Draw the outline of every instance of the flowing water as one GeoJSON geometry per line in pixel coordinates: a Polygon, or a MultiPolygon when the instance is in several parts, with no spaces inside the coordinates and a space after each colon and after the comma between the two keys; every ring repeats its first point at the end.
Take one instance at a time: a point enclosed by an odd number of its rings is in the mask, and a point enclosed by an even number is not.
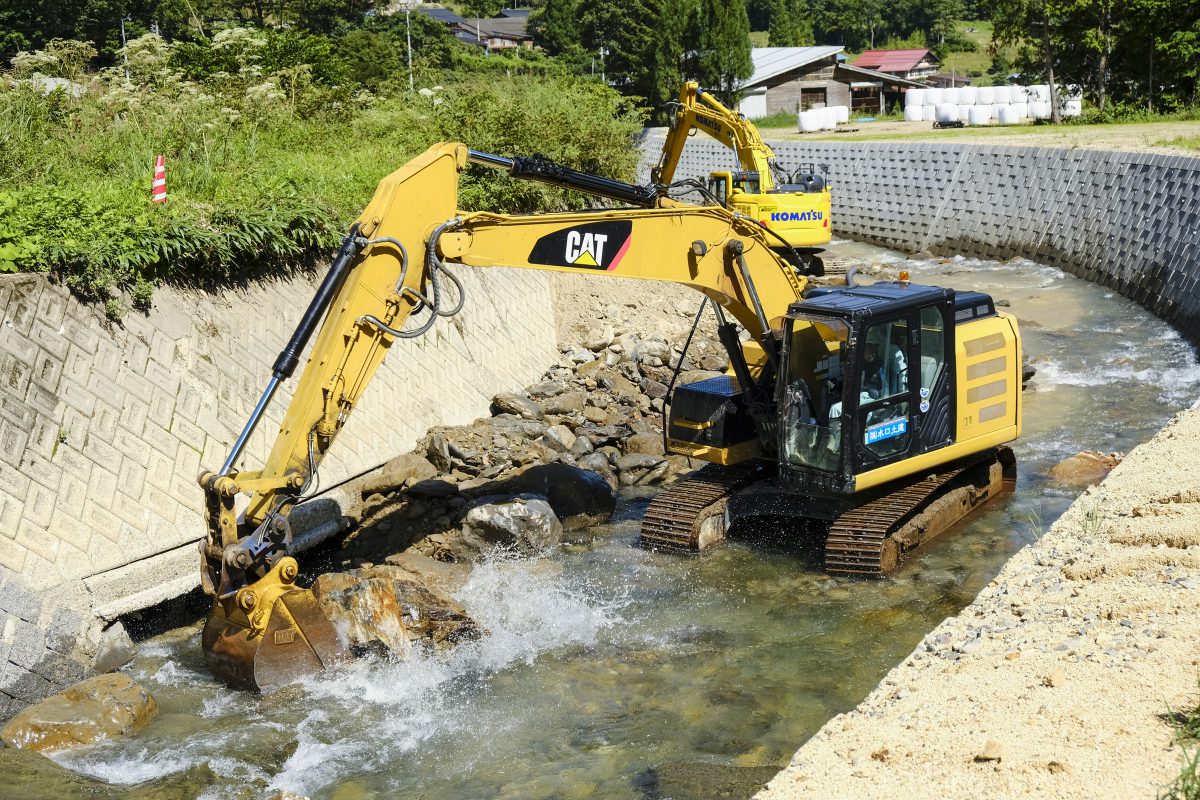
{"type": "MultiPolygon", "coordinates": [[[[189,797],[272,797],[283,789],[314,798],[627,798],[640,796],[649,768],[688,762],[734,766],[779,766],[830,717],[852,707],[941,620],[967,605],[1014,551],[1036,538],[1070,504],[1073,493],[1048,479],[1048,468],[1079,450],[1124,451],[1143,441],[1198,394],[1200,371],[1191,349],[1171,328],[1112,292],[1027,261],[999,263],[958,258],[906,261],[914,281],[987,290],[1021,320],[1025,351],[1039,371],[1025,399],[1024,437],[1015,446],[1020,470],[1017,493],[910,563],[895,579],[868,583],[826,577],[803,548],[737,540],[700,559],[644,552],[632,546],[647,496],[626,495],[613,522],[580,533],[554,553],[532,560],[498,558],[477,566],[459,598],[491,634],[448,654],[415,658],[405,663],[361,662],[265,697],[222,688],[204,670],[196,629],[180,630],[145,643],[128,671],[154,693],[161,711],[151,726],[127,738],[56,755],[58,763],[102,782],[129,785],[188,771],[189,797]]],[[[864,263],[902,261],[898,254],[847,242],[837,254],[864,263]]]]}

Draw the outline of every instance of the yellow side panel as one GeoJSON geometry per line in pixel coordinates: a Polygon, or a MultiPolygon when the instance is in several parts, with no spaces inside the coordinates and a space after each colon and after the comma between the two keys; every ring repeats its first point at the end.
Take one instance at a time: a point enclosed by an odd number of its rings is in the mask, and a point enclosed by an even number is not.
{"type": "Polygon", "coordinates": [[[729,198],[738,210],[756,219],[786,240],[791,247],[812,247],[828,244],[832,239],[831,204],[831,193],[827,191],[808,193],[751,194],[735,193],[729,198]]]}
{"type": "Polygon", "coordinates": [[[1006,313],[957,325],[955,334],[957,375],[957,417],[955,438],[956,444],[967,444],[988,439],[997,431],[1013,429],[1015,439],[1020,433],[1021,411],[1021,348],[1016,319],[1006,313]]]}

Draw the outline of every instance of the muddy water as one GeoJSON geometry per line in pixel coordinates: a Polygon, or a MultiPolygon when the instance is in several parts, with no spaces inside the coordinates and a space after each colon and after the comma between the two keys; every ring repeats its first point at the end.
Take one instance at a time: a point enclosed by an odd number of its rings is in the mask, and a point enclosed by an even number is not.
{"type": "MultiPolygon", "coordinates": [[[[802,547],[760,540],[767,530],[697,560],[652,554],[631,547],[647,497],[625,496],[614,522],[585,532],[547,557],[522,561],[498,559],[477,567],[459,597],[491,634],[446,656],[399,663],[360,663],[265,698],[226,690],[206,676],[195,630],[179,631],[144,644],[129,671],[151,689],[160,704],[159,718],[136,736],[59,755],[59,764],[100,781],[127,786],[174,774],[190,783],[190,797],[270,797],[284,789],[314,798],[626,798],[639,796],[650,768],[690,761],[731,766],[783,765],[798,746],[832,715],[851,707],[940,620],[965,606],[1013,552],[1039,535],[1069,504],[1074,492],[1048,480],[1048,467],[1082,449],[1127,451],[1196,397],[1200,372],[1190,348],[1169,328],[1119,296],[1030,262],[997,263],[956,259],[905,262],[916,281],[989,291],[1021,319],[1026,351],[1040,370],[1025,401],[1024,438],[1016,445],[1020,474],[1017,494],[910,564],[893,580],[867,583],[828,578],[802,547]]],[[[897,254],[847,243],[838,254],[865,264],[901,261],[897,254]]]]}

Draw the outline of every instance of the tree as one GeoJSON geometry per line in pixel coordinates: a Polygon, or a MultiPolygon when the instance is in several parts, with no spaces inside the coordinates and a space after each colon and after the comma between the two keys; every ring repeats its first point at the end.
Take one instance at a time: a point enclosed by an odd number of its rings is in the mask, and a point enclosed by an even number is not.
{"type": "Polygon", "coordinates": [[[749,23],[744,0],[700,0],[693,15],[688,40],[695,45],[688,61],[694,77],[704,87],[714,91],[722,102],[731,105],[735,104],[738,83],[753,74],[753,64],[750,56],[749,23]]]}
{"type": "Polygon", "coordinates": [[[812,22],[807,13],[804,5],[798,0],[771,0],[769,23],[769,46],[774,47],[807,46],[814,43],[812,22]]]}
{"type": "Polygon", "coordinates": [[[546,0],[545,4],[530,15],[529,29],[534,38],[536,44],[552,55],[557,55],[581,44],[581,28],[579,16],[578,0],[546,0]]]}
{"type": "Polygon", "coordinates": [[[1027,44],[1035,54],[1049,84],[1052,122],[1061,123],[1059,94],[1056,84],[1055,70],[1057,53],[1055,38],[1060,23],[1053,0],[985,0],[993,23],[993,49],[1009,45],[1027,44]]]}

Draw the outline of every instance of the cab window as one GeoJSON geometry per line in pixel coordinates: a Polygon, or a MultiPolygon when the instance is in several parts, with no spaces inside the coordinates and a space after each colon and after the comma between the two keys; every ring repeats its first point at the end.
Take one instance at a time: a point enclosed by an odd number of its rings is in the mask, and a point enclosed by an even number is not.
{"type": "Polygon", "coordinates": [[[906,318],[870,325],[864,338],[862,367],[859,384],[859,401],[863,414],[862,445],[878,460],[908,452],[912,436],[907,348],[909,328],[906,318]]]}
{"type": "Polygon", "coordinates": [[[923,400],[929,398],[945,366],[945,333],[942,309],[936,305],[921,309],[920,364],[920,395],[923,400]]]}

